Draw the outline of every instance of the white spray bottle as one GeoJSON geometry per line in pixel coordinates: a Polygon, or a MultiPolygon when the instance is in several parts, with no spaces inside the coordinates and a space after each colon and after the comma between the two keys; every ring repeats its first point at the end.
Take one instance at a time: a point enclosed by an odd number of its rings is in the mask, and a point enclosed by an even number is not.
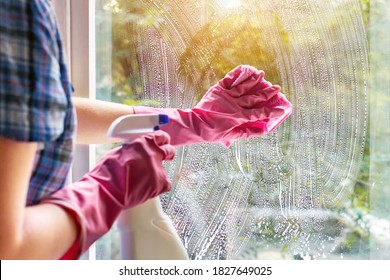
{"type": "MultiPolygon", "coordinates": [[[[171,220],[163,211],[160,200],[156,197],[147,201],[142,204],[124,211],[120,215],[117,224],[120,233],[121,243],[121,258],[125,260],[185,260],[189,258],[183,245],[171,220]]],[[[167,115],[161,114],[134,114],[120,117],[113,122],[108,131],[108,136],[112,138],[118,138],[125,142],[128,142],[140,135],[158,130],[160,125],[167,124],[169,120],[167,115]]]]}

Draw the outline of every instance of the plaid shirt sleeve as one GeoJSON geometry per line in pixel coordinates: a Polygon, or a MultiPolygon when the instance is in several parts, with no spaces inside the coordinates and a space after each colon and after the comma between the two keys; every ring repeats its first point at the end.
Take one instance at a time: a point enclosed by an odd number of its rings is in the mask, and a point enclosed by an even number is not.
{"type": "Polygon", "coordinates": [[[1,46],[0,57],[0,120],[0,132],[2,136],[22,141],[31,141],[46,142],[57,138],[64,129],[63,122],[68,102],[60,81],[60,66],[58,62],[59,52],[57,44],[54,40],[56,32],[53,17],[49,17],[38,5],[33,5],[33,1],[2,1],[0,19],[0,42],[1,46]]]}
{"type": "Polygon", "coordinates": [[[54,11],[49,0],[0,0],[0,136],[19,141],[27,141],[40,142],[43,148],[37,154],[30,184],[27,204],[32,204],[63,186],[70,164],[73,146],[74,118],[74,111],[71,99],[72,90],[64,60],[61,37],[59,33],[54,11]]]}

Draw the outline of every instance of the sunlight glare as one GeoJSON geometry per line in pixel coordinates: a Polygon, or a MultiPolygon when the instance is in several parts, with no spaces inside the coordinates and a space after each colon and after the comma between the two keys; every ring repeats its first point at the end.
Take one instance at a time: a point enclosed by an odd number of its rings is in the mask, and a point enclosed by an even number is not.
{"type": "Polygon", "coordinates": [[[221,6],[225,8],[232,9],[230,8],[235,8],[241,5],[242,4],[241,0],[225,0],[221,1],[221,6]]]}

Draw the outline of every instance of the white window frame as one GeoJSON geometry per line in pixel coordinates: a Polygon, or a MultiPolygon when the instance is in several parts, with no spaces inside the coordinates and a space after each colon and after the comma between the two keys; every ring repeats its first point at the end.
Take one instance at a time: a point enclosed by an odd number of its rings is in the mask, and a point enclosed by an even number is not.
{"type": "MultiPolygon", "coordinates": [[[[95,55],[95,0],[82,1],[78,0],[52,0],[60,27],[67,55],[67,63],[72,83],[75,89],[74,96],[92,99],[95,99],[96,94],[95,55]]],[[[80,178],[92,168],[96,162],[96,150],[95,145],[77,145],[74,157],[72,169],[69,180],[74,181],[80,178]]],[[[88,259],[92,260],[96,259],[96,252],[95,247],[93,244],[87,253],[80,258],[84,259],[88,259]]]]}

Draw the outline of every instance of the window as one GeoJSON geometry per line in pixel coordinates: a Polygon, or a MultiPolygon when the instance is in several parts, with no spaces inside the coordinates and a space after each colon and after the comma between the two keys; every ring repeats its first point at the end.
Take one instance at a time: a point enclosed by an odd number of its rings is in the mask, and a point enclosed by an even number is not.
{"type": "MultiPolygon", "coordinates": [[[[164,210],[170,216],[191,259],[388,259],[390,255],[390,199],[389,101],[390,88],[389,59],[389,1],[369,0],[344,0],[322,1],[296,0],[265,1],[245,0],[203,0],[195,1],[173,0],[99,0],[80,5],[90,11],[89,35],[96,44],[91,48],[97,59],[92,61],[93,69],[92,89],[96,89],[96,98],[133,105],[187,108],[195,106],[206,90],[239,64],[250,64],[265,71],[267,80],[279,85],[294,105],[294,114],[275,132],[260,138],[236,141],[230,149],[214,144],[202,144],[178,149],[176,159],[165,166],[174,185],[172,192],[161,197],[164,210]]],[[[114,229],[96,244],[96,258],[118,259],[118,231],[114,229]]],[[[78,62],[72,59],[72,69],[78,68],[78,62]]],[[[97,147],[98,153],[110,147],[97,147]]]]}

